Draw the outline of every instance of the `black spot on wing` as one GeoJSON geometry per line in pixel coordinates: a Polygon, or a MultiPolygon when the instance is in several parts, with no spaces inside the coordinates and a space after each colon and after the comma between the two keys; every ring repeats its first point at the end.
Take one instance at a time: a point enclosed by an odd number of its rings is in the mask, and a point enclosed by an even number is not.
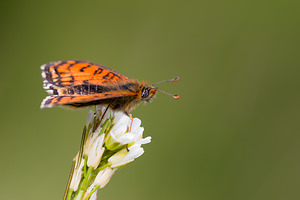
{"type": "Polygon", "coordinates": [[[84,72],[84,69],[91,67],[91,65],[87,65],[87,66],[81,68],[80,71],[83,72],[84,72]]]}
{"type": "Polygon", "coordinates": [[[104,77],[103,75],[103,78],[109,80],[114,78],[115,77],[121,78],[120,77],[119,75],[112,72],[108,72],[104,77]],[[112,75],[111,77],[109,76],[112,75]]]}
{"type": "Polygon", "coordinates": [[[103,71],[103,69],[99,69],[101,68],[97,69],[94,73],[94,75],[97,75],[102,73],[103,71]]]}

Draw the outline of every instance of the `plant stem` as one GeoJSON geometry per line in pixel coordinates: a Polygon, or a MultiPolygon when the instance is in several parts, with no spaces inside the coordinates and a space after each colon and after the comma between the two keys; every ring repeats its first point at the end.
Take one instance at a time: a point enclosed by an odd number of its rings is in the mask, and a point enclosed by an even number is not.
{"type": "Polygon", "coordinates": [[[96,185],[92,190],[84,199],[84,200],[88,200],[94,192],[95,192],[101,187],[98,185],[96,185]]]}
{"type": "Polygon", "coordinates": [[[81,200],[84,194],[85,193],[88,186],[90,182],[92,177],[93,177],[92,175],[93,169],[94,171],[93,167],[89,167],[89,168],[87,172],[86,177],[83,178],[85,179],[81,182],[83,183],[81,184],[77,194],[76,195],[74,199],[77,200],[81,200]]]}
{"type": "Polygon", "coordinates": [[[65,199],[70,200],[71,200],[71,197],[73,193],[73,189],[69,189],[67,198],[65,199]]]}

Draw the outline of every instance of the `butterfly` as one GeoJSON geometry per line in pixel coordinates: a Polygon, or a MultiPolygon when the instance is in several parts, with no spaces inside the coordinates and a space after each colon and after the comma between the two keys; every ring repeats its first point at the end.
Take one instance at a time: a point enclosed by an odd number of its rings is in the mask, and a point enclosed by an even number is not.
{"type": "Polygon", "coordinates": [[[158,91],[168,94],[178,99],[179,95],[172,95],[153,86],[159,83],[166,82],[174,82],[178,80],[178,76],[170,80],[161,81],[153,84],[149,84],[145,81],[141,81],[133,80],[117,72],[98,64],[86,61],[76,60],[68,60],[64,61],[51,62],[41,66],[43,81],[43,86],[50,96],[48,96],[41,102],[41,108],[49,108],[55,106],[64,106],[76,108],[97,105],[107,105],[114,110],[121,111],[130,116],[130,111],[135,108],[135,106],[141,102],[150,102],[158,91]]]}

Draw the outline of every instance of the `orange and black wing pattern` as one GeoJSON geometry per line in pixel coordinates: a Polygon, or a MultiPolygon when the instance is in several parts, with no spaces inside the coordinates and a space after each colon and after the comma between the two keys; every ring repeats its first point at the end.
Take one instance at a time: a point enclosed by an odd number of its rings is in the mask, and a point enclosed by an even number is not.
{"type": "Polygon", "coordinates": [[[128,92],[121,93],[107,92],[105,93],[94,94],[88,95],[57,95],[47,96],[43,101],[41,105],[41,108],[49,108],[55,106],[69,106],[74,108],[94,105],[105,104],[110,104],[114,98],[123,97],[134,96],[137,94],[128,92]]]}
{"type": "Polygon", "coordinates": [[[58,105],[70,105],[79,107],[81,102],[94,102],[91,104],[95,104],[103,102],[105,103],[104,99],[109,99],[119,97],[134,95],[136,93],[130,92],[123,92],[112,90],[112,86],[122,82],[130,81],[130,79],[123,75],[101,65],[100,65],[86,61],[76,60],[68,60],[64,61],[52,62],[41,66],[44,88],[51,96],[46,97],[42,103],[40,108],[52,107],[58,105]]]}
{"type": "Polygon", "coordinates": [[[106,84],[115,82],[119,81],[123,81],[128,79],[127,77],[110,69],[100,65],[86,61],[74,60],[64,61],[52,62],[41,66],[43,80],[44,84],[44,88],[47,90],[53,87],[57,88],[62,88],[68,86],[80,85],[87,84],[106,84]]]}

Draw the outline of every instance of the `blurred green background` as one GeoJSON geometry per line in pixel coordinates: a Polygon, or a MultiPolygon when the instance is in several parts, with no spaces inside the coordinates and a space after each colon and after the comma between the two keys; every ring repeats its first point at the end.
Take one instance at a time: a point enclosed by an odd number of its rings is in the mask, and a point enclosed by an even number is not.
{"type": "Polygon", "coordinates": [[[74,111],[58,108],[40,110],[40,103],[47,94],[43,89],[39,65],[52,61],[71,59],[80,59],[95,62],[111,68],[131,78],[153,82],[180,76],[180,82],[161,84],[159,88],[181,96],[180,100],[175,100],[168,96],[160,93],[154,101],[146,106],[140,106],[132,112],[133,116],[140,118],[145,129],[144,136],[152,135],[152,143],[145,145],[145,154],[116,174],[108,185],[98,193],[99,199],[145,199],[264,200],[287,200],[300,199],[300,160],[299,110],[300,23],[300,1],[240,1],[236,0],[172,1],[161,0],[147,1],[31,1],[1,1],[0,12],[1,18],[1,88],[0,101],[1,105],[0,176],[0,187],[1,199],[62,199],[72,160],[78,150],[83,126],[85,122],[88,109],[74,111]]]}

